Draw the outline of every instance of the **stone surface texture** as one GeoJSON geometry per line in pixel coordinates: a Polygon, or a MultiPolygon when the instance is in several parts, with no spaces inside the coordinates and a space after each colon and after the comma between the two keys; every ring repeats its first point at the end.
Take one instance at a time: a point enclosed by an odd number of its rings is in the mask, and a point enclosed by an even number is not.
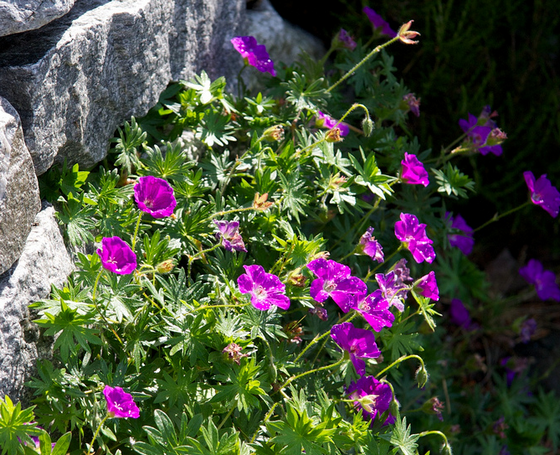
{"type": "Polygon", "coordinates": [[[15,110],[5,99],[0,97],[0,274],[8,270],[19,257],[22,252],[33,222],[41,207],[37,180],[30,155],[26,147],[19,117],[15,110]]]}
{"type": "Polygon", "coordinates": [[[66,159],[71,163],[78,162],[84,166],[90,166],[102,160],[107,154],[109,138],[113,136],[116,127],[131,116],[143,116],[157,101],[159,95],[170,81],[189,78],[203,69],[213,78],[223,75],[231,77],[237,56],[228,40],[239,33],[245,6],[245,0],[77,0],[69,14],[37,30],[0,38],[0,96],[7,98],[20,114],[26,141],[38,175],[42,174],[55,162],[59,163],[66,159]]]}
{"type": "Polygon", "coordinates": [[[74,0],[0,0],[0,36],[4,36],[37,29],[68,13],[74,4],[74,0]]]}
{"type": "Polygon", "coordinates": [[[19,399],[22,395],[23,386],[29,375],[34,370],[37,357],[46,354],[41,352],[41,346],[38,327],[30,322],[28,304],[50,296],[51,284],[62,286],[73,267],[70,257],[66,250],[57,222],[54,217],[54,209],[49,204],[44,204],[43,209],[38,213],[22,254],[18,262],[9,270],[0,277],[0,396],[8,395],[13,399],[19,399]]]}

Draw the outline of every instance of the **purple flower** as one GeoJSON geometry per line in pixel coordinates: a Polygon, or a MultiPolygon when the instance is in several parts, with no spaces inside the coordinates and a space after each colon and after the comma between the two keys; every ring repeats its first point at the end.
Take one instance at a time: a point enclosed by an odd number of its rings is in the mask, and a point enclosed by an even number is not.
{"type": "Polygon", "coordinates": [[[406,183],[411,184],[421,184],[427,187],[429,183],[428,173],[425,169],[423,164],[417,159],[416,155],[412,154],[404,153],[404,158],[401,162],[402,167],[401,176],[401,180],[406,183]]]}
{"type": "Polygon", "coordinates": [[[541,206],[546,211],[554,218],[558,215],[560,207],[560,194],[556,187],[552,186],[550,181],[546,178],[546,174],[542,175],[537,181],[531,171],[527,171],[523,174],[527,185],[531,193],[531,200],[533,204],[541,206]]]}
{"type": "Polygon", "coordinates": [[[339,128],[340,132],[340,136],[344,137],[344,136],[348,135],[349,131],[349,127],[345,123],[341,123],[336,120],[327,114],[326,114],[318,110],[317,115],[315,122],[317,127],[322,128],[320,127],[331,129],[335,128],[339,128]]]}
{"type": "Polygon", "coordinates": [[[216,233],[216,237],[222,239],[222,244],[227,251],[238,251],[247,252],[242,237],[238,231],[239,225],[239,221],[235,221],[229,222],[224,220],[216,221],[218,220],[213,220],[219,231],[219,233],[216,233]]]}
{"type": "Polygon", "coordinates": [[[136,202],[141,210],[151,215],[155,218],[162,218],[171,216],[176,205],[173,189],[168,182],[163,179],[151,176],[139,177],[134,189],[134,197],[136,202]]]}
{"type": "Polygon", "coordinates": [[[372,234],[374,230],[373,227],[369,227],[365,233],[361,237],[359,241],[359,245],[363,246],[363,252],[379,263],[382,263],[384,260],[384,254],[380,243],[376,241],[374,236],[372,234]]]}
{"type": "Polygon", "coordinates": [[[425,297],[435,301],[439,301],[439,291],[436,280],[434,271],[430,271],[429,273],[421,278],[415,282],[414,287],[417,293],[425,297]]]}
{"type": "Polygon", "coordinates": [[[259,265],[253,265],[249,266],[243,266],[247,274],[240,275],[237,281],[239,289],[241,293],[251,293],[251,302],[254,307],[260,310],[268,310],[271,305],[275,305],[284,310],[289,309],[290,304],[290,300],[285,294],[285,286],[276,275],[265,272],[264,268],[259,265]]]}
{"type": "Polygon", "coordinates": [[[537,322],[532,318],[526,320],[521,324],[520,329],[520,335],[522,343],[528,343],[536,331],[537,327],[537,322]]]}
{"type": "Polygon", "coordinates": [[[396,307],[400,312],[404,312],[404,301],[407,297],[409,286],[401,280],[394,270],[385,274],[376,274],[375,278],[377,282],[383,298],[392,306],[396,307]]]}
{"type": "Polygon", "coordinates": [[[357,45],[353,38],[349,35],[347,31],[343,29],[341,29],[339,33],[335,38],[337,42],[337,44],[339,44],[344,48],[346,48],[350,50],[354,50],[355,49],[357,45]]]}
{"type": "Polygon", "coordinates": [[[531,259],[526,266],[521,268],[519,271],[520,275],[529,283],[535,285],[538,297],[542,300],[546,300],[550,299],[556,301],[560,301],[560,289],[556,283],[556,275],[551,271],[543,269],[543,265],[537,260],[531,259]]]}
{"type": "Polygon", "coordinates": [[[471,253],[474,245],[473,230],[459,214],[455,218],[450,214],[446,212],[446,219],[450,222],[452,231],[453,230],[461,231],[463,233],[458,233],[448,234],[448,239],[452,247],[457,247],[463,254],[468,255],[471,253]]]}
{"type": "Polygon", "coordinates": [[[389,301],[384,298],[381,290],[377,289],[372,293],[368,295],[364,294],[360,294],[356,295],[356,299],[357,303],[355,308],[364,318],[376,332],[380,332],[383,327],[391,327],[395,317],[389,309],[391,305],[390,305],[389,301]]]}
{"type": "Polygon", "coordinates": [[[103,393],[105,396],[107,403],[107,410],[110,417],[123,418],[139,418],[139,408],[134,402],[131,394],[127,393],[120,387],[115,387],[105,386],[103,393]]]}
{"type": "Polygon", "coordinates": [[[261,72],[267,72],[276,77],[276,73],[274,69],[274,63],[270,58],[265,46],[257,44],[257,40],[252,36],[238,36],[230,40],[236,50],[240,53],[243,58],[247,60],[248,64],[256,68],[261,72]]]}
{"type": "Polygon", "coordinates": [[[356,277],[350,276],[351,272],[349,267],[331,260],[327,260],[323,258],[319,258],[310,262],[307,266],[318,278],[311,283],[310,292],[311,297],[318,302],[324,302],[330,296],[344,312],[348,312],[355,304],[355,294],[362,294],[367,292],[367,286],[363,281],[356,277]]]}
{"type": "Polygon", "coordinates": [[[387,22],[378,14],[372,9],[367,6],[363,8],[363,12],[365,13],[375,29],[381,29],[380,33],[388,36],[391,38],[397,37],[397,33],[393,30],[391,28],[387,22]]]}
{"type": "Polygon", "coordinates": [[[135,254],[127,243],[117,236],[108,238],[104,237],[102,240],[102,248],[98,249],[97,252],[101,259],[102,265],[105,269],[117,274],[124,275],[132,273],[137,268],[137,259],[135,254]]]}
{"type": "Polygon", "coordinates": [[[468,140],[472,143],[475,148],[479,150],[482,155],[492,153],[497,156],[502,155],[502,148],[500,144],[507,138],[506,134],[502,132],[491,118],[498,115],[496,112],[491,112],[490,106],[485,106],[478,118],[469,113],[468,120],[460,119],[459,124],[463,132],[467,133],[468,140]]]}
{"type": "Polygon", "coordinates": [[[351,361],[355,368],[358,375],[363,376],[365,373],[365,363],[362,358],[376,358],[382,355],[375,342],[375,335],[369,331],[365,329],[356,328],[351,322],[346,322],[341,324],[335,325],[331,328],[331,337],[341,348],[349,353],[351,361]]]}
{"type": "Polygon", "coordinates": [[[464,305],[461,300],[457,299],[452,299],[450,309],[450,318],[451,322],[455,324],[468,330],[472,329],[472,323],[470,315],[468,309],[464,305]]]}
{"type": "MultiPolygon", "coordinates": [[[[355,406],[362,409],[364,417],[374,420],[376,416],[380,416],[388,410],[392,400],[392,394],[390,386],[377,380],[372,376],[363,376],[357,381],[350,384],[347,390],[348,398],[354,401],[355,406]]],[[[390,415],[384,423],[390,423],[394,422],[394,417],[390,415]]]]}
{"type": "Polygon", "coordinates": [[[420,117],[420,113],[419,108],[421,99],[419,98],[417,99],[413,93],[409,93],[405,95],[404,95],[403,99],[407,104],[409,109],[416,117],[420,117]]]}
{"type": "Polygon", "coordinates": [[[433,241],[428,238],[425,232],[426,224],[419,223],[417,217],[411,214],[401,213],[400,216],[401,221],[395,222],[395,235],[412,254],[417,263],[425,261],[432,263],[436,256],[432,245],[433,241]]]}

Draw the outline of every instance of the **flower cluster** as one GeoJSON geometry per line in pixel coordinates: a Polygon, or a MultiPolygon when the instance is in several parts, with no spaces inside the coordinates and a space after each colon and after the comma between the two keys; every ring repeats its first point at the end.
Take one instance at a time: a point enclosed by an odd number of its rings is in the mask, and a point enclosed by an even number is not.
{"type": "Polygon", "coordinates": [[[252,36],[238,36],[230,40],[236,50],[238,51],[248,64],[256,68],[261,72],[267,72],[276,77],[276,73],[274,69],[274,64],[269,55],[264,45],[257,44],[257,40],[252,36]]]}
{"type": "Polygon", "coordinates": [[[544,270],[542,263],[535,259],[531,259],[526,266],[522,267],[519,271],[520,275],[529,283],[535,285],[538,297],[542,300],[549,300],[560,301],[560,289],[556,282],[556,276],[552,271],[544,270]]]}

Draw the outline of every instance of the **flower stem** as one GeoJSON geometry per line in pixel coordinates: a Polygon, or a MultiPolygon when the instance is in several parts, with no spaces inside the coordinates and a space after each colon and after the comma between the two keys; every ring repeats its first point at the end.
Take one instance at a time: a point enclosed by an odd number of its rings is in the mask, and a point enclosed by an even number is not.
{"type": "Polygon", "coordinates": [[[92,294],[92,301],[94,305],[97,312],[102,319],[106,325],[112,332],[121,345],[121,346],[125,346],[122,340],[116,332],[112,327],[110,323],[106,318],[99,307],[96,300],[96,294],[99,281],[101,276],[104,271],[103,267],[97,275],[92,294]]]}
{"type": "Polygon", "coordinates": [[[375,377],[378,378],[381,376],[390,369],[395,366],[408,359],[415,358],[419,360],[423,368],[425,369],[425,367],[424,362],[422,358],[416,355],[412,354],[413,355],[403,356],[401,357],[379,372],[375,377]]]}
{"type": "Polygon", "coordinates": [[[511,214],[525,207],[526,206],[531,204],[531,201],[527,201],[519,206],[501,214],[497,214],[489,220],[480,226],[474,229],[473,232],[476,232],[506,216],[511,214]]]}
{"type": "MultiPolygon", "coordinates": [[[[276,406],[279,405],[279,402],[275,402],[265,416],[262,422],[264,425],[269,420],[276,406]]],[[[259,432],[260,428],[254,433],[254,434],[251,439],[251,443],[253,443],[255,440],[259,432]]]]}
{"type": "MultiPolygon", "coordinates": [[[[425,436],[432,435],[432,434],[440,436],[444,441],[444,447],[450,447],[448,440],[445,434],[440,431],[434,430],[429,430],[431,431],[426,431],[418,434],[419,439],[420,438],[425,436]]],[[[412,411],[407,411],[410,412],[412,411]]]]}
{"type": "Polygon", "coordinates": [[[134,252],[137,239],[137,235],[138,233],[141,220],[143,212],[141,211],[140,210],[136,225],[133,238],[132,245],[132,251],[134,252]]]}
{"type": "Polygon", "coordinates": [[[105,422],[110,416],[108,412],[107,414],[100,423],[96,430],[88,449],[88,454],[92,454],[94,453],[93,449],[93,445],[95,440],[97,437],[102,426],[105,422]]]}
{"type": "Polygon", "coordinates": [[[236,405],[234,405],[228,412],[221,422],[220,423],[217,428],[219,430],[225,423],[229,418],[234,411],[236,407],[236,405]]]}
{"type": "Polygon", "coordinates": [[[283,390],[285,388],[294,381],[298,379],[308,375],[316,372],[333,368],[341,364],[346,360],[344,356],[336,362],[325,366],[306,371],[297,375],[291,377],[279,387],[279,390],[283,390]]]}
{"type": "Polygon", "coordinates": [[[330,92],[338,85],[349,77],[358,69],[364,64],[375,54],[379,52],[384,48],[393,43],[399,40],[398,35],[390,40],[383,44],[377,46],[365,57],[357,64],[346,73],[335,83],[328,88],[326,92],[330,92]]]}

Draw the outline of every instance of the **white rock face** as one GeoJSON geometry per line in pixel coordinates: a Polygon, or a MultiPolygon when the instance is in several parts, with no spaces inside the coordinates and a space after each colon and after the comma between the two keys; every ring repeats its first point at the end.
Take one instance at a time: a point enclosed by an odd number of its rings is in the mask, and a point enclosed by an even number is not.
{"type": "Polygon", "coordinates": [[[203,69],[213,78],[232,75],[238,55],[232,49],[229,39],[237,34],[245,7],[245,0],[112,0],[77,0],[70,13],[38,30],[0,38],[0,94],[12,103],[21,116],[26,141],[38,175],[43,173],[55,162],[61,163],[66,158],[68,162],[91,166],[106,157],[109,141],[117,127],[132,115],[140,118],[157,102],[159,95],[171,80],[189,78],[203,69]]]}
{"type": "Polygon", "coordinates": [[[54,213],[52,206],[45,204],[42,210],[38,213],[22,254],[17,264],[0,277],[0,396],[9,395],[13,400],[21,397],[24,383],[34,369],[38,353],[39,330],[29,319],[28,304],[49,296],[52,283],[60,287],[74,267],[66,250],[54,213]]]}
{"type": "Polygon", "coordinates": [[[4,36],[23,32],[39,28],[63,16],[71,10],[75,0],[0,0],[0,36],[4,36]]]}
{"type": "Polygon", "coordinates": [[[32,224],[36,215],[40,209],[39,189],[31,158],[24,141],[20,120],[17,112],[5,99],[0,97],[0,274],[8,270],[19,257],[23,249],[32,224]]]}

